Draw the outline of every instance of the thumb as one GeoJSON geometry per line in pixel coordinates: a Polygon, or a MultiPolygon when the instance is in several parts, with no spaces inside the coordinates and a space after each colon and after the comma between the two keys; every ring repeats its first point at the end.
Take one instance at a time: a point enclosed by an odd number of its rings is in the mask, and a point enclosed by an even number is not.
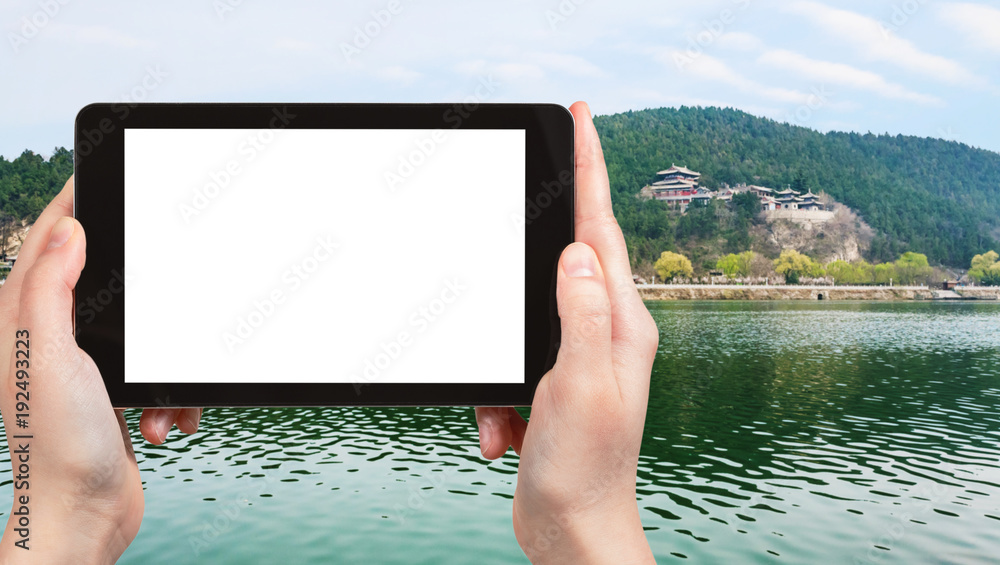
{"type": "Polygon", "coordinates": [[[77,351],[73,334],[73,291],[85,262],[85,236],[82,226],[73,217],[62,217],[52,227],[46,248],[26,273],[21,289],[18,327],[29,331],[33,342],[41,347],[33,357],[33,366],[39,368],[51,362],[70,361],[62,357],[68,353],[77,351]]]}
{"type": "Polygon", "coordinates": [[[611,306],[603,270],[593,249],[587,244],[577,242],[567,246],[560,259],[557,278],[557,300],[562,332],[560,348],[557,359],[557,366],[576,379],[592,374],[596,376],[611,374],[612,323],[611,306]]]}

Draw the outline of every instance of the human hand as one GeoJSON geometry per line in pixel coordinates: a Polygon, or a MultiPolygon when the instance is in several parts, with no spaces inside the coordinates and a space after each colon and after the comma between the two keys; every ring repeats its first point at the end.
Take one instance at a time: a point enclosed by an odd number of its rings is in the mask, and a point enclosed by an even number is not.
{"type": "Polygon", "coordinates": [[[563,337],[555,366],[540,381],[533,400],[530,423],[526,423],[513,408],[476,408],[482,453],[489,459],[499,458],[511,446],[521,455],[513,507],[514,530],[520,546],[534,563],[654,563],[637,509],[635,483],[653,360],[657,351],[658,330],[633,284],[624,238],[612,212],[608,177],[598,136],[586,103],[578,102],[570,108],[576,120],[576,242],[567,247],[560,258],[557,279],[557,299],[563,337]]]}
{"type": "MultiPolygon", "coordinates": [[[[78,563],[114,563],[138,532],[144,506],[141,480],[122,412],[112,409],[101,375],[91,358],[76,345],[72,327],[73,290],[85,262],[85,235],[81,225],[73,218],[73,183],[71,178],[36,221],[19,253],[18,260],[0,292],[0,402],[15,479],[14,505],[0,545],[0,557],[5,562],[78,563]],[[15,545],[26,531],[29,552],[15,545]],[[21,428],[18,418],[28,425],[21,428]]],[[[175,411],[165,410],[171,418],[169,425],[159,423],[154,413],[143,413],[143,433],[148,439],[161,441],[176,418],[182,419],[181,430],[194,431],[197,420],[192,425],[175,411]]]]}

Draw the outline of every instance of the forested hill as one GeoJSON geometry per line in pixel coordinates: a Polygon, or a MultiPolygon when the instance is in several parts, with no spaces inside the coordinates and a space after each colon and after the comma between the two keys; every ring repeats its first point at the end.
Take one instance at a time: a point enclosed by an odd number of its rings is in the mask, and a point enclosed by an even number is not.
{"type": "Polygon", "coordinates": [[[665,244],[672,240],[659,231],[670,227],[655,216],[663,213],[658,203],[643,203],[633,197],[658,171],[676,164],[702,173],[701,184],[713,189],[722,183],[743,183],[823,191],[852,208],[879,233],[870,250],[872,260],[891,260],[906,250],[925,253],[932,263],[966,267],[973,256],[994,247],[1000,230],[1000,154],[949,141],[917,137],[830,132],[826,134],[753,116],[734,109],[680,107],[635,111],[595,118],[608,164],[616,213],[629,241],[662,239],[665,244]]]}
{"type": "MultiPolygon", "coordinates": [[[[798,190],[823,191],[857,211],[877,232],[867,256],[874,261],[891,261],[907,250],[926,254],[931,262],[966,268],[974,255],[999,247],[995,240],[1000,238],[1000,154],[942,140],[904,136],[818,132],[757,117],[732,109],[682,107],[637,111],[595,118],[608,164],[616,213],[635,261],[654,261],[661,251],[677,247],[686,238],[715,233],[696,223],[669,217],[662,203],[634,198],[655,173],[676,163],[702,173],[701,184],[714,189],[722,183],[749,183],[777,188],[789,185],[798,190]]],[[[72,152],[58,147],[48,161],[29,150],[11,162],[0,157],[0,215],[32,222],[73,171],[72,152]]],[[[722,252],[741,252],[753,246],[745,226],[737,224],[721,231],[722,252]]]]}
{"type": "Polygon", "coordinates": [[[0,156],[0,219],[11,216],[16,220],[34,221],[47,204],[59,191],[73,172],[73,156],[71,151],[63,148],[56,148],[48,162],[39,155],[27,150],[20,156],[11,162],[0,156]]]}

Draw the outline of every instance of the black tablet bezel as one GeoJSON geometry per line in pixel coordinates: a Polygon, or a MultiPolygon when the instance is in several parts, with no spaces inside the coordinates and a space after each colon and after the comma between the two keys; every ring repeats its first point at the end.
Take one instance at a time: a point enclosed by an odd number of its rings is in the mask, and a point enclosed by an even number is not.
{"type": "Polygon", "coordinates": [[[80,110],[75,129],[75,215],[87,231],[88,260],[76,288],[76,337],[79,345],[97,362],[114,407],[395,405],[404,406],[435,405],[530,406],[539,379],[553,366],[561,334],[555,299],[555,270],[560,253],[574,239],[574,125],[572,115],[563,106],[547,104],[193,104],[93,104],[80,110]],[[124,383],[124,364],[124,129],[131,128],[270,128],[311,129],[523,129],[526,133],[525,178],[525,275],[524,384],[274,383],[124,383]],[[283,124],[281,116],[295,115],[283,124]]]}

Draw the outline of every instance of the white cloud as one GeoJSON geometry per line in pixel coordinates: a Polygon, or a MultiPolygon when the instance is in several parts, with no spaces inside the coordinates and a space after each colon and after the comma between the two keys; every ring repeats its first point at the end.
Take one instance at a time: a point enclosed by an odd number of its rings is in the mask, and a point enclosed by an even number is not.
{"type": "Polygon", "coordinates": [[[516,82],[542,80],[551,72],[575,77],[591,79],[604,78],[608,75],[597,66],[579,56],[552,52],[537,52],[519,56],[511,52],[500,54],[509,60],[502,62],[494,62],[483,59],[463,61],[454,66],[456,72],[470,76],[496,75],[501,80],[516,82]]]}
{"type": "Polygon", "coordinates": [[[756,59],[758,63],[792,72],[801,77],[824,84],[832,84],[870,91],[886,98],[904,100],[930,105],[943,105],[943,101],[935,97],[912,91],[898,84],[890,83],[876,73],[859,69],[845,64],[816,60],[788,50],[774,49],[766,51],[756,59]]]}
{"type": "Polygon", "coordinates": [[[730,67],[722,61],[714,57],[704,54],[692,58],[685,52],[674,50],[659,53],[656,57],[662,63],[680,68],[682,72],[689,73],[697,78],[721,83],[733,87],[742,92],[753,94],[772,101],[787,104],[805,104],[809,102],[811,95],[795,90],[765,85],[748,78],[730,67]]]}
{"type": "Polygon", "coordinates": [[[545,73],[538,65],[521,63],[508,62],[498,64],[493,67],[495,73],[501,80],[505,80],[513,82],[540,80],[545,78],[545,73]]]}
{"type": "Polygon", "coordinates": [[[757,37],[751,34],[742,32],[730,32],[722,35],[718,38],[717,43],[721,48],[731,49],[741,51],[756,51],[763,48],[763,42],[757,37]]]}
{"type": "Polygon", "coordinates": [[[150,41],[137,38],[130,35],[105,26],[97,25],[89,26],[55,23],[50,26],[56,35],[71,42],[92,45],[105,45],[118,48],[129,49],[153,45],[150,41]]]}
{"type": "Polygon", "coordinates": [[[422,73],[400,66],[389,66],[378,69],[373,73],[383,80],[405,84],[410,84],[422,77],[422,73]]]}
{"type": "Polygon", "coordinates": [[[485,74],[487,67],[487,61],[480,59],[475,60],[463,61],[454,66],[454,70],[459,73],[465,75],[480,75],[485,74]]]}
{"type": "Polygon", "coordinates": [[[311,52],[316,50],[316,45],[309,42],[296,39],[284,38],[282,39],[277,39],[274,43],[274,48],[282,51],[305,52],[311,52]]]}
{"type": "Polygon", "coordinates": [[[869,60],[892,64],[911,72],[949,84],[983,86],[987,84],[985,79],[973,74],[958,62],[922,51],[909,41],[901,38],[877,20],[854,12],[838,9],[810,0],[800,0],[791,4],[787,10],[805,17],[834,36],[845,39],[852,44],[859,55],[869,60]]]}
{"type": "Polygon", "coordinates": [[[608,75],[598,67],[581,57],[575,55],[554,53],[536,53],[526,57],[531,61],[541,67],[576,77],[591,78],[604,78],[608,75]]]}
{"type": "Polygon", "coordinates": [[[989,50],[1000,53],[1000,9],[993,8],[985,5],[972,3],[950,3],[940,7],[939,14],[942,20],[964,34],[972,45],[989,50]]]}
{"type": "Polygon", "coordinates": [[[637,87],[636,88],[620,89],[617,94],[622,98],[645,105],[644,107],[669,106],[687,106],[720,107],[732,106],[732,104],[723,100],[715,98],[706,98],[673,94],[666,94],[656,89],[637,87]]]}
{"type": "Polygon", "coordinates": [[[759,116],[782,116],[787,115],[787,111],[776,107],[748,104],[720,98],[709,98],[673,93],[667,94],[659,90],[639,87],[640,88],[624,88],[615,90],[615,96],[627,102],[620,111],[667,106],[673,107],[686,106],[716,107],[723,108],[737,108],[748,113],[759,116]]]}
{"type": "MultiPolygon", "coordinates": [[[[150,98],[159,101],[304,101],[329,100],[421,102],[464,99],[487,78],[501,86],[489,96],[493,102],[570,102],[584,97],[603,112],[682,104],[728,106],[785,120],[803,106],[803,99],[825,84],[834,95],[804,123],[817,128],[827,120],[852,121],[865,130],[926,134],[945,124],[959,131],[954,138],[1000,151],[1000,132],[989,119],[994,92],[961,81],[972,71],[1000,88],[996,51],[977,46],[985,39],[972,28],[983,18],[953,7],[970,4],[1000,8],[1000,0],[893,0],[882,2],[815,0],[804,5],[820,3],[866,15],[867,35],[860,41],[853,36],[864,31],[812,23],[813,19],[783,9],[797,0],[709,0],[664,3],[660,0],[637,0],[626,2],[563,2],[577,7],[572,16],[554,30],[545,18],[545,9],[556,9],[560,2],[449,3],[449,10],[423,10],[411,5],[389,23],[360,55],[347,62],[339,44],[354,41],[357,26],[364,26],[381,2],[371,6],[340,2],[314,2],[305,10],[278,3],[245,3],[222,21],[202,3],[125,2],[108,11],[65,9],[17,53],[0,54],[4,77],[13,77],[0,92],[0,154],[16,157],[26,146],[36,150],[72,143],[72,120],[79,108],[92,101],[118,99],[138,83],[147,64],[161,64],[171,77],[150,98]],[[845,71],[857,88],[756,62],[767,50],[778,48],[876,73],[890,83],[948,101],[938,109],[900,98],[869,77],[845,71]],[[892,47],[874,19],[896,30],[889,35],[909,39],[910,70],[878,50],[868,53],[868,45],[892,47]],[[681,70],[669,60],[662,66],[652,57],[671,47],[722,60],[724,67],[711,69],[712,60],[695,57],[689,69],[681,70]],[[723,36],[692,45],[689,40],[708,28],[723,36]],[[725,8],[736,16],[722,27],[715,24],[725,8]],[[909,11],[907,22],[896,17],[895,6],[909,11]],[[927,54],[942,55],[962,64],[957,66],[927,54]],[[865,111],[852,112],[851,103],[865,111]],[[157,25],[135,26],[153,20],[157,25]]],[[[0,17],[11,34],[20,32],[20,21],[38,11],[38,0],[0,0],[0,17]]]]}

